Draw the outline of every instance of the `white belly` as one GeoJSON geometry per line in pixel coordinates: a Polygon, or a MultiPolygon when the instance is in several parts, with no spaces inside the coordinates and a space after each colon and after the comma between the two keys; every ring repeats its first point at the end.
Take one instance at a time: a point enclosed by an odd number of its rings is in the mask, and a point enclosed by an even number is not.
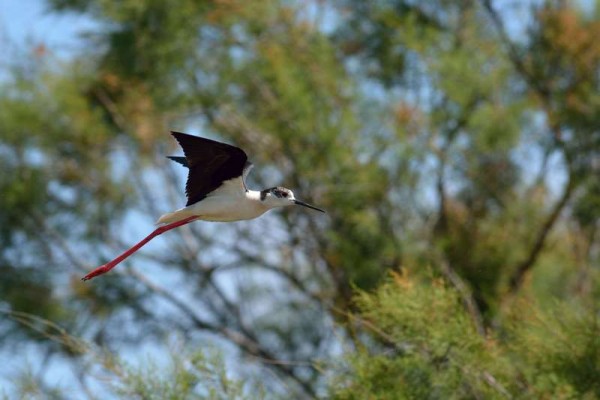
{"type": "Polygon", "coordinates": [[[251,219],[258,217],[269,209],[265,207],[260,203],[262,202],[249,199],[245,197],[235,198],[224,196],[210,196],[197,203],[185,208],[190,214],[199,216],[199,219],[210,221],[220,221],[224,222],[251,219]]]}
{"type": "Polygon", "coordinates": [[[199,202],[173,212],[163,215],[157,222],[157,224],[166,224],[178,221],[191,216],[198,216],[200,220],[228,222],[232,221],[252,219],[261,215],[270,209],[260,199],[260,192],[251,190],[246,192],[242,189],[240,185],[233,187],[232,181],[227,181],[225,185],[199,202]]]}

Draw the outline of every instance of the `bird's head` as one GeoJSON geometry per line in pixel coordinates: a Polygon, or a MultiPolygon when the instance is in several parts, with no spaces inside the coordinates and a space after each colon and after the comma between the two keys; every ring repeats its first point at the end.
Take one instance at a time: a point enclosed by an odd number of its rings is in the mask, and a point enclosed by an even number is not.
{"type": "Polygon", "coordinates": [[[267,189],[260,191],[260,199],[267,207],[271,208],[282,207],[292,205],[299,205],[316,210],[321,212],[325,212],[325,211],[314,206],[308,204],[296,199],[292,191],[286,188],[280,187],[275,187],[267,189]]]}

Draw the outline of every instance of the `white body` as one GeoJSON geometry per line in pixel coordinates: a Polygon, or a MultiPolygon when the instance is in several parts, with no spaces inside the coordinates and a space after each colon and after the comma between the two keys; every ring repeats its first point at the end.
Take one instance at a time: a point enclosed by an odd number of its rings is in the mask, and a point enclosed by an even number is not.
{"type": "Polygon", "coordinates": [[[273,207],[261,200],[259,191],[245,190],[241,177],[224,182],[217,190],[208,194],[206,198],[194,204],[171,213],[168,213],[160,217],[156,224],[166,224],[178,221],[191,216],[197,216],[200,220],[226,222],[251,219],[258,217],[273,207]]]}

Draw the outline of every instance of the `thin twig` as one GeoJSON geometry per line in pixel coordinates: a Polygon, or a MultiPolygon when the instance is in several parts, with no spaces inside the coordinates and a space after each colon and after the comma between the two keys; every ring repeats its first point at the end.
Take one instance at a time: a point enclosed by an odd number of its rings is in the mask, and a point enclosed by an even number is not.
{"type": "Polygon", "coordinates": [[[442,272],[462,297],[464,305],[469,313],[479,335],[485,338],[485,329],[482,316],[480,311],[469,287],[464,282],[456,272],[452,269],[450,265],[446,260],[442,260],[440,264],[442,272]]]}
{"type": "MultiPolygon", "coordinates": [[[[221,334],[225,338],[238,346],[248,354],[275,361],[277,360],[266,349],[262,348],[259,344],[240,332],[236,331],[224,326],[217,326],[203,320],[185,303],[166,290],[147,279],[144,275],[139,273],[134,270],[130,270],[129,273],[146,287],[162,297],[180,310],[192,320],[199,329],[221,334]]],[[[286,375],[293,380],[312,398],[316,398],[316,394],[313,387],[308,383],[295,374],[291,366],[279,363],[271,363],[266,365],[277,370],[286,375]]]]}
{"type": "Polygon", "coordinates": [[[522,285],[526,273],[530,270],[537,260],[539,255],[543,249],[544,245],[549,234],[557,219],[569,200],[573,192],[575,186],[571,177],[568,177],[568,181],[562,195],[555,205],[545,221],[542,225],[537,233],[532,246],[526,257],[518,264],[509,280],[509,293],[516,293],[522,285]]]}

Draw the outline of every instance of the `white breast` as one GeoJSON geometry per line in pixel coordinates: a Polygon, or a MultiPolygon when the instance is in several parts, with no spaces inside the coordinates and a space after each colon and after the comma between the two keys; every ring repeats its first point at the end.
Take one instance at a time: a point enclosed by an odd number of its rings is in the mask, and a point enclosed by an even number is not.
{"type": "Polygon", "coordinates": [[[200,219],[210,221],[232,221],[252,219],[258,217],[268,210],[260,200],[260,192],[253,191],[243,192],[236,190],[231,190],[233,185],[229,186],[223,186],[201,201],[186,208],[190,214],[199,216],[200,219]]]}
{"type": "Polygon", "coordinates": [[[216,190],[212,192],[205,198],[199,202],[178,210],[174,212],[165,214],[158,220],[157,224],[162,224],[174,222],[192,216],[198,216],[200,220],[225,222],[252,219],[258,217],[270,209],[260,199],[260,192],[256,191],[246,191],[243,183],[241,177],[226,181],[216,190]]]}

